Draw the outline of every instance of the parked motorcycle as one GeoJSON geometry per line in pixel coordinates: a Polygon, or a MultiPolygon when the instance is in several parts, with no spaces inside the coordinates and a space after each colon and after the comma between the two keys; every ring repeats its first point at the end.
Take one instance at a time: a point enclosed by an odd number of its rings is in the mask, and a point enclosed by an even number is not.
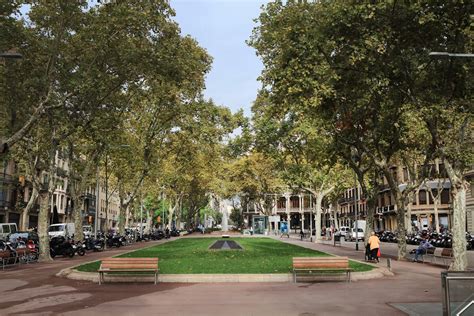
{"type": "Polygon", "coordinates": [[[122,246],[122,240],[119,238],[122,236],[116,235],[109,233],[108,235],[107,233],[107,237],[106,244],[107,242],[107,247],[116,247],[118,248],[122,246]]]}
{"type": "Polygon", "coordinates": [[[50,254],[52,258],[53,258],[58,255],[67,256],[71,258],[74,257],[76,251],[75,249],[75,245],[71,244],[66,238],[62,236],[57,236],[59,237],[53,237],[50,242],[50,254]]]}
{"type": "Polygon", "coordinates": [[[84,256],[86,252],[86,248],[85,244],[80,241],[74,242],[76,241],[72,240],[72,243],[75,247],[75,253],[79,255],[80,256],[84,256]]]}
{"type": "Polygon", "coordinates": [[[86,250],[92,250],[97,252],[100,251],[104,250],[105,244],[104,238],[98,236],[97,240],[89,236],[86,236],[83,244],[85,245],[86,250]]]}
{"type": "Polygon", "coordinates": [[[175,228],[171,230],[170,235],[173,237],[179,237],[180,235],[180,231],[175,228]]]}
{"type": "Polygon", "coordinates": [[[160,240],[164,238],[165,238],[165,233],[161,230],[157,230],[155,231],[151,234],[151,238],[154,240],[160,240]]]}

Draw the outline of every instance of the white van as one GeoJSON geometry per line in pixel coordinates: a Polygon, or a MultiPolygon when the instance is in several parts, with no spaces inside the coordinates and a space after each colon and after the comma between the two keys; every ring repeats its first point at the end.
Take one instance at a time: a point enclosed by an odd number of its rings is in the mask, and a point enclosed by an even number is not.
{"type": "Polygon", "coordinates": [[[355,241],[356,239],[364,241],[364,238],[366,226],[366,221],[364,220],[358,220],[357,223],[355,221],[354,223],[351,230],[350,238],[349,238],[351,241],[355,241]],[[357,225],[357,234],[356,231],[356,223],[357,225]]]}
{"type": "Polygon", "coordinates": [[[8,235],[12,233],[16,233],[18,231],[16,223],[0,223],[0,240],[7,240],[8,235]]]}
{"type": "Polygon", "coordinates": [[[56,237],[61,236],[65,237],[68,236],[72,236],[75,232],[75,227],[74,223],[63,223],[59,224],[53,224],[49,226],[48,231],[48,235],[51,237],[56,237]]]}

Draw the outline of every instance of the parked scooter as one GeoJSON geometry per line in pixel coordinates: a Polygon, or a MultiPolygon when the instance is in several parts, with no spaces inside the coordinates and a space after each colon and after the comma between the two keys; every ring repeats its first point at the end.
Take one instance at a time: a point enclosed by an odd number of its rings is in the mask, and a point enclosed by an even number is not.
{"type": "Polygon", "coordinates": [[[115,235],[110,233],[108,234],[107,235],[107,239],[106,244],[107,242],[107,247],[111,248],[112,247],[116,247],[118,248],[122,246],[122,242],[119,235],[115,235]]]}
{"type": "Polygon", "coordinates": [[[85,247],[87,250],[100,251],[104,250],[105,244],[104,238],[98,236],[97,240],[89,236],[86,236],[83,245],[84,243],[85,247]]]}
{"type": "Polygon", "coordinates": [[[74,249],[75,253],[76,254],[80,256],[84,256],[86,252],[86,247],[84,243],[80,241],[76,241],[74,237],[74,235],[71,236],[73,237],[68,238],[69,243],[70,242],[74,249]]]}
{"type": "Polygon", "coordinates": [[[59,237],[53,237],[50,242],[50,254],[52,258],[53,258],[58,255],[67,256],[71,258],[74,257],[76,251],[75,250],[75,245],[71,244],[66,238],[62,236],[57,236],[59,237]]]}
{"type": "Polygon", "coordinates": [[[175,228],[173,228],[170,233],[171,236],[174,237],[179,237],[180,235],[180,231],[175,228]]]}

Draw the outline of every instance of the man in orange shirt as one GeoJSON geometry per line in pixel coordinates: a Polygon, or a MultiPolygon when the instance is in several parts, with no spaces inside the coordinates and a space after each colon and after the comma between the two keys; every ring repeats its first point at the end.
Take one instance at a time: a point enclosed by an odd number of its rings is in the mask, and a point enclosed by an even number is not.
{"type": "Polygon", "coordinates": [[[371,256],[373,260],[377,260],[378,263],[379,261],[378,256],[377,256],[380,245],[380,241],[378,237],[374,234],[376,233],[372,231],[371,234],[371,236],[368,241],[369,247],[370,245],[371,256]]]}

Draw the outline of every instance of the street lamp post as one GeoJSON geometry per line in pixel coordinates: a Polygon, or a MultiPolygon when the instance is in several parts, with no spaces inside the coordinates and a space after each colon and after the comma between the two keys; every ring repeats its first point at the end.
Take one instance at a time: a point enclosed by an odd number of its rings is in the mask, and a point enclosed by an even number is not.
{"type": "Polygon", "coordinates": [[[143,235],[143,201],[141,198],[140,205],[140,238],[142,241],[143,235]]]}
{"type": "Polygon", "coordinates": [[[96,173],[96,203],[95,207],[94,226],[94,238],[97,239],[98,222],[99,206],[99,192],[100,188],[99,183],[99,166],[97,162],[96,173]]]}
{"type": "Polygon", "coordinates": [[[356,229],[355,235],[356,241],[355,248],[357,252],[359,250],[359,246],[358,239],[359,241],[358,234],[358,216],[357,197],[357,176],[355,173],[354,180],[354,202],[355,220],[355,231],[356,229]]]}

